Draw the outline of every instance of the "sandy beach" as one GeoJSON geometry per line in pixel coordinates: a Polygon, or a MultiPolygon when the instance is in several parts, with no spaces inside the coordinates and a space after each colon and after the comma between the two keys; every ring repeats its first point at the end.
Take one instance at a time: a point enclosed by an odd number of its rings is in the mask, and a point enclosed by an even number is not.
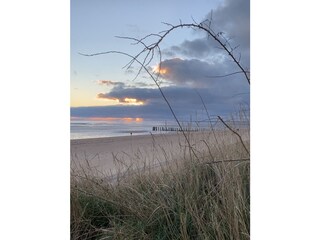
{"type": "MultiPolygon", "coordinates": [[[[121,168],[146,164],[155,165],[178,158],[189,153],[188,145],[182,133],[172,133],[168,134],[143,135],[116,137],[71,140],[71,170],[78,171],[81,169],[93,169],[104,174],[112,174],[121,168]]],[[[206,145],[199,140],[201,139],[207,139],[209,142],[208,134],[202,133],[189,133],[188,136],[192,144],[198,148],[202,148],[206,145]]]]}
{"type": "Polygon", "coordinates": [[[114,172],[122,166],[123,167],[147,162],[151,164],[156,164],[156,162],[163,162],[170,158],[170,159],[182,153],[183,150],[187,144],[182,134],[174,133],[172,134],[143,135],[116,137],[71,140],[71,168],[74,170],[78,170],[81,168],[88,168],[97,170],[105,173],[114,172]]]}
{"type": "MultiPolygon", "coordinates": [[[[129,167],[143,165],[155,166],[165,162],[187,156],[190,154],[187,141],[181,132],[176,132],[168,134],[144,135],[117,137],[86,139],[71,140],[71,170],[78,171],[85,169],[93,169],[97,172],[104,174],[113,174],[121,169],[126,169],[129,167]]],[[[206,154],[209,145],[215,144],[215,139],[212,132],[190,132],[186,134],[191,144],[197,153],[206,154]]],[[[215,132],[216,138],[218,135],[219,141],[224,141],[229,144],[231,140],[230,132],[215,132]]]]}

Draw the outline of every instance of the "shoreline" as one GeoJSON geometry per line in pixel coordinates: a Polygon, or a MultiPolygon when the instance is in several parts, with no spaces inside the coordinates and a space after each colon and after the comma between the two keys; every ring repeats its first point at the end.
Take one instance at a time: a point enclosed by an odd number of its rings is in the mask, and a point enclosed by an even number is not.
{"type": "MultiPolygon", "coordinates": [[[[89,142],[102,141],[110,139],[115,140],[117,140],[121,138],[125,139],[138,138],[143,137],[147,137],[166,136],[179,135],[183,136],[183,135],[182,131],[162,131],[158,132],[145,132],[145,134],[136,134],[128,135],[112,136],[94,137],[84,138],[70,139],[71,144],[79,144],[89,142]]],[[[185,131],[186,135],[190,135],[190,134],[194,135],[205,134],[209,134],[213,132],[210,129],[206,131],[185,131]]],[[[228,132],[228,130],[222,129],[215,129],[214,132],[218,134],[228,132]]],[[[124,132],[130,134],[129,130],[128,132],[124,132]]],[[[133,131],[132,131],[132,133],[138,133],[133,131]]]]}
{"type": "Polygon", "coordinates": [[[71,145],[76,144],[84,144],[88,142],[93,142],[91,143],[98,142],[110,142],[107,140],[118,140],[122,139],[125,140],[135,138],[136,138],[155,137],[161,135],[165,135],[167,136],[181,134],[182,136],[182,133],[176,132],[170,132],[154,133],[150,133],[150,132],[147,134],[130,135],[122,136],[112,136],[100,137],[86,138],[70,139],[70,141],[71,145]]]}

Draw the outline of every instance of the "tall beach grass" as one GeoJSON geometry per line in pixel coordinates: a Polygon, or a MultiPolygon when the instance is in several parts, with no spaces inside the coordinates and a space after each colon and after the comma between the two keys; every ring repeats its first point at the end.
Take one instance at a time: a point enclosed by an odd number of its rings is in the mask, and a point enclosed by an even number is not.
{"type": "Polygon", "coordinates": [[[182,154],[171,154],[160,147],[160,151],[154,151],[154,155],[163,155],[166,161],[157,161],[159,156],[153,156],[154,162],[150,165],[150,159],[143,158],[143,154],[136,153],[132,159],[138,165],[134,168],[119,167],[118,175],[102,177],[87,166],[80,171],[71,171],[71,239],[198,239],[250,239],[250,156],[246,149],[250,149],[250,136],[249,129],[240,129],[238,133],[241,139],[229,130],[223,130],[214,130],[203,133],[194,133],[188,135],[191,146],[187,146],[183,140],[180,145],[185,148],[182,154]]]}

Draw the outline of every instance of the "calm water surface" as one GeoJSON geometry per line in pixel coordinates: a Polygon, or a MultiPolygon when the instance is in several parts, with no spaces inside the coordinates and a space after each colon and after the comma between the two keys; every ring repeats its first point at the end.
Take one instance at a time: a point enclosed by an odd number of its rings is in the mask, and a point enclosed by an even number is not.
{"type": "MultiPolygon", "coordinates": [[[[75,120],[71,120],[71,124],[70,128],[71,134],[71,139],[97,138],[105,137],[124,136],[135,135],[149,135],[152,131],[152,127],[162,125],[169,124],[168,122],[162,121],[153,121],[149,120],[137,121],[125,121],[121,120],[105,121],[95,121],[75,120]]],[[[170,123],[171,125],[175,125],[174,123],[170,123]]]]}

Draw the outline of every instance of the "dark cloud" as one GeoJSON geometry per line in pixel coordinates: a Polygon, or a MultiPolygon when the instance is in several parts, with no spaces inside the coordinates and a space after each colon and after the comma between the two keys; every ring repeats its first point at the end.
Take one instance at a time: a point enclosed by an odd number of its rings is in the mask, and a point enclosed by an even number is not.
{"type": "MultiPolygon", "coordinates": [[[[206,104],[221,104],[221,105],[229,103],[230,101],[234,101],[233,96],[237,95],[244,92],[234,88],[227,91],[214,91],[214,89],[208,88],[199,88],[197,89],[185,87],[169,86],[171,87],[163,87],[162,91],[166,97],[172,105],[191,106],[196,107],[201,105],[201,100],[198,94],[199,93],[203,99],[205,99],[206,104]]],[[[153,104],[165,102],[159,90],[160,89],[141,88],[129,88],[127,89],[114,89],[108,93],[100,95],[106,98],[122,99],[127,98],[133,98],[141,100],[146,102],[146,104],[153,104]]],[[[242,98],[241,101],[246,99],[242,98]]]]}
{"type": "MultiPolygon", "coordinates": [[[[101,107],[71,107],[71,116],[76,117],[130,117],[137,118],[174,120],[168,106],[160,94],[157,94],[158,89],[155,89],[151,92],[153,93],[152,98],[149,98],[145,105],[131,106],[122,105],[101,107]]],[[[186,89],[182,88],[172,89],[174,88],[165,88],[163,90],[169,101],[171,106],[180,121],[181,120],[188,121],[191,117],[195,118],[195,116],[205,119],[206,115],[201,99],[195,91],[189,88],[186,89]]],[[[225,115],[236,110],[239,103],[249,103],[248,95],[242,94],[233,97],[221,95],[216,95],[206,89],[199,89],[198,91],[206,105],[210,115],[225,115]]],[[[145,94],[143,89],[135,94],[141,94],[141,96],[146,96],[150,94],[150,92],[145,94]]],[[[112,93],[111,96],[120,97],[125,93],[112,93]]],[[[130,95],[133,99],[136,95],[130,95]]]]}
{"type": "MultiPolygon", "coordinates": [[[[209,79],[206,77],[217,73],[214,68],[214,65],[197,59],[185,60],[178,58],[174,58],[165,60],[161,63],[161,68],[165,69],[164,73],[161,74],[161,77],[171,82],[179,85],[192,86],[192,87],[205,85],[206,81],[209,79]]],[[[224,70],[218,69],[216,70],[220,73],[224,70]]]]}
{"type": "Polygon", "coordinates": [[[117,100],[117,98],[109,97],[107,93],[98,93],[97,96],[98,99],[104,99],[117,100]]]}
{"type": "Polygon", "coordinates": [[[119,105],[120,106],[115,106],[83,107],[71,107],[71,116],[74,117],[117,117],[121,118],[126,117],[138,118],[153,119],[169,119],[171,118],[169,110],[165,105],[157,105],[156,110],[153,105],[139,106],[125,106],[119,105]]]}
{"type": "MultiPolygon", "coordinates": [[[[135,106],[118,106],[96,107],[74,108],[71,109],[72,116],[77,117],[129,117],[137,117],[163,119],[173,119],[172,115],[165,101],[160,93],[159,89],[141,88],[129,88],[125,89],[115,88],[108,93],[100,93],[99,98],[118,99],[120,104],[123,103],[128,103],[125,98],[137,99],[137,101],[143,101],[145,105],[135,106]]],[[[172,86],[170,87],[163,87],[162,90],[179,119],[183,120],[187,120],[196,114],[205,113],[201,98],[202,98],[210,114],[216,115],[219,114],[225,114],[236,109],[234,108],[241,103],[249,103],[249,95],[241,93],[234,89],[231,91],[214,91],[209,88],[199,88],[196,90],[193,88],[172,86]]]]}
{"type": "MultiPolygon", "coordinates": [[[[237,48],[234,52],[235,58],[240,58],[241,54],[241,62],[244,67],[249,68],[250,60],[250,0],[225,0],[219,7],[209,12],[203,20],[211,20],[211,27],[216,33],[223,32],[221,36],[223,43],[224,39],[228,39],[231,46],[237,48]]],[[[163,54],[169,57],[183,56],[189,58],[197,58],[216,61],[218,55],[225,55],[225,52],[219,48],[221,48],[212,38],[208,38],[204,31],[196,31],[203,36],[199,38],[189,41],[188,39],[179,45],[173,46],[163,50],[163,54]]],[[[228,61],[228,56],[225,56],[225,61],[228,61]]],[[[226,64],[226,62],[221,62],[221,64],[226,64]]]]}
{"type": "Polygon", "coordinates": [[[180,55],[187,56],[193,58],[207,58],[211,53],[212,45],[213,43],[206,38],[200,38],[190,41],[191,40],[186,40],[181,44],[178,46],[173,46],[163,51],[163,54],[170,57],[175,57],[173,56],[180,55]]]}
{"type": "Polygon", "coordinates": [[[152,99],[157,99],[161,97],[158,89],[140,88],[127,88],[123,89],[117,88],[115,88],[110,91],[110,92],[105,94],[105,98],[109,98],[122,99],[127,97],[128,98],[132,98],[139,99],[143,101],[148,101],[152,99]]]}
{"type": "Polygon", "coordinates": [[[232,42],[240,45],[241,50],[248,50],[250,46],[250,0],[225,0],[222,5],[213,11],[207,14],[208,15],[204,18],[209,20],[212,16],[212,22],[214,29],[217,29],[217,31],[222,31],[228,35],[226,36],[232,37],[231,43],[232,42]]]}
{"type": "Polygon", "coordinates": [[[248,86],[249,87],[243,74],[237,74],[225,77],[221,77],[233,72],[238,71],[236,66],[230,66],[226,64],[214,63],[210,63],[196,59],[184,59],[175,58],[165,60],[161,63],[161,67],[165,70],[161,77],[168,81],[177,85],[193,87],[206,87],[212,89],[212,91],[222,91],[229,92],[235,90],[235,89],[248,90],[248,86]]]}

